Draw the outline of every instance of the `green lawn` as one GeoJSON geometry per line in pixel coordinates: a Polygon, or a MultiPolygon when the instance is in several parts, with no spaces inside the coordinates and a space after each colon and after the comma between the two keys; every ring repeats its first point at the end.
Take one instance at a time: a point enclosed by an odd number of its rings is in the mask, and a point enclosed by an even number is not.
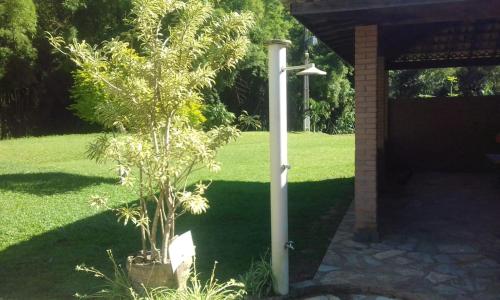
{"type": "MultiPolygon", "coordinates": [[[[138,234],[133,226],[122,227],[111,213],[92,210],[86,203],[92,194],[105,194],[117,204],[135,201],[134,195],[115,185],[116,179],[110,165],[97,165],[85,157],[85,147],[96,135],[68,135],[0,141],[0,298],[7,299],[67,299],[76,292],[88,292],[96,289],[95,279],[73,270],[76,264],[84,263],[109,271],[105,250],[110,248],[120,260],[140,247],[138,234]]],[[[177,231],[192,230],[197,248],[197,267],[202,273],[207,274],[215,260],[219,261],[217,275],[223,279],[236,276],[247,269],[252,258],[257,258],[270,247],[268,133],[245,133],[239,140],[229,145],[221,151],[222,172],[211,175],[213,182],[208,192],[211,207],[205,215],[181,217],[177,231]]],[[[354,140],[352,135],[334,136],[319,134],[293,134],[289,134],[289,159],[292,169],[290,173],[289,200],[290,239],[296,241],[296,249],[291,256],[291,276],[296,280],[312,275],[319,263],[335,228],[353,196],[354,140]]],[[[199,173],[197,179],[209,178],[206,173],[199,173]]]]}

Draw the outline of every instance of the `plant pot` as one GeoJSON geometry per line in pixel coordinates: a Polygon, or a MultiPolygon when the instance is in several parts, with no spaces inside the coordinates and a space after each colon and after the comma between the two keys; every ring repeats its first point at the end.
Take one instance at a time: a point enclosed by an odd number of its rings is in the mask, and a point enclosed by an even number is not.
{"type": "Polygon", "coordinates": [[[179,266],[175,272],[172,271],[172,267],[170,263],[163,264],[158,262],[145,262],[137,261],[136,257],[130,256],[128,258],[126,267],[128,272],[128,276],[134,289],[138,291],[142,291],[144,287],[148,289],[163,287],[175,289],[182,289],[186,288],[187,281],[189,277],[192,263],[192,259],[185,261],[179,266]]]}

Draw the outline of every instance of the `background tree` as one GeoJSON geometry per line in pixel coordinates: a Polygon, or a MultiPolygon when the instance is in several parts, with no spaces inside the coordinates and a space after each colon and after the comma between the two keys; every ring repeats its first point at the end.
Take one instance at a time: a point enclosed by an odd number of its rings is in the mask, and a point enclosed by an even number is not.
{"type": "MultiPolygon", "coordinates": [[[[266,41],[277,38],[288,39],[292,40],[292,46],[289,50],[289,65],[303,64],[305,49],[309,50],[312,60],[320,67],[328,71],[328,77],[311,80],[311,96],[319,101],[326,101],[330,107],[330,117],[321,119],[323,131],[333,133],[343,133],[352,132],[354,125],[353,115],[346,112],[353,109],[352,69],[347,67],[338,56],[333,53],[322,43],[311,45],[305,43],[304,32],[304,27],[293,18],[289,14],[278,0],[226,0],[220,2],[221,8],[238,10],[247,9],[253,12],[256,16],[256,24],[251,33],[252,44],[247,55],[232,74],[225,74],[218,78],[215,93],[223,103],[227,104],[230,110],[237,114],[244,110],[254,115],[259,115],[264,127],[267,128],[268,101],[267,52],[266,41]],[[338,127],[340,123],[344,124],[343,128],[338,127]],[[339,122],[341,118],[345,118],[343,122],[339,122]],[[345,126],[345,122],[351,124],[345,126]]],[[[303,77],[299,77],[294,74],[290,74],[289,89],[289,130],[302,130],[302,121],[303,77]]]]}
{"type": "Polygon", "coordinates": [[[458,85],[457,86],[458,94],[465,96],[479,96],[490,95],[492,91],[488,91],[487,87],[490,81],[495,81],[495,75],[494,71],[496,67],[490,66],[488,67],[479,67],[457,68],[455,76],[456,76],[458,85]]]}
{"type": "Polygon", "coordinates": [[[323,70],[327,72],[326,78],[316,78],[312,80],[310,84],[311,94],[314,99],[320,99],[328,103],[330,108],[329,118],[325,118],[322,131],[329,133],[354,133],[354,106],[353,69],[344,63],[343,60],[322,43],[319,43],[315,46],[311,47],[309,51],[313,58],[315,63],[323,70]]]}
{"type": "MultiPolygon", "coordinates": [[[[292,28],[290,33],[292,41],[296,44],[290,50],[291,61],[290,64],[299,65],[304,63],[304,54],[307,50],[310,55],[310,61],[315,63],[317,67],[327,72],[327,76],[323,77],[310,77],[310,97],[320,102],[323,101],[328,103],[329,111],[328,117],[319,118],[320,122],[316,127],[327,133],[352,133],[354,129],[354,121],[353,114],[347,113],[354,110],[354,97],[352,67],[348,66],[343,60],[320,41],[314,42],[317,40],[312,38],[302,25],[298,24],[292,28]]],[[[289,101],[289,113],[291,120],[292,130],[301,130],[303,117],[306,112],[303,112],[303,77],[295,74],[290,74],[289,101]]]]}
{"type": "Polygon", "coordinates": [[[65,58],[52,54],[52,49],[44,36],[45,31],[55,32],[68,38],[72,38],[78,36],[94,43],[99,43],[127,27],[123,19],[130,9],[130,0],[109,1],[105,0],[5,0],[0,2],[0,19],[2,23],[0,36],[0,71],[3,75],[0,81],[0,137],[4,138],[12,136],[33,135],[70,132],[81,132],[94,128],[79,120],[68,108],[72,101],[70,95],[73,82],[71,73],[75,67],[65,58]]]}
{"type": "Polygon", "coordinates": [[[245,57],[233,72],[224,72],[216,79],[215,93],[221,101],[227,105],[230,110],[238,115],[244,110],[251,114],[261,115],[263,120],[267,120],[268,101],[267,70],[267,48],[265,44],[268,40],[278,38],[285,39],[289,38],[289,30],[298,23],[287,14],[279,0],[223,0],[219,2],[219,8],[226,11],[251,11],[255,17],[255,24],[250,32],[250,36],[251,44],[245,57]]]}
{"type": "Polygon", "coordinates": [[[390,92],[389,96],[394,99],[403,98],[446,96],[453,94],[453,96],[476,96],[499,95],[498,83],[500,72],[500,68],[495,66],[489,66],[487,67],[469,67],[451,68],[429,69],[404,70],[390,71],[390,92]],[[449,78],[453,78],[453,84],[450,84],[449,78]]]}
{"type": "Polygon", "coordinates": [[[37,24],[37,17],[34,3],[30,0],[4,0],[0,2],[0,137],[5,138],[10,130],[17,130],[17,134],[25,134],[30,133],[22,131],[22,123],[27,120],[23,112],[27,107],[36,106],[36,100],[31,98],[31,94],[29,88],[33,83],[35,79],[31,71],[33,62],[36,57],[36,50],[31,43],[36,32],[37,24]]]}
{"type": "Polygon", "coordinates": [[[36,52],[32,45],[32,40],[37,28],[37,17],[34,3],[30,0],[5,0],[0,3],[0,78],[4,77],[10,64],[15,64],[22,60],[29,63],[35,58],[36,52]]]}
{"type": "Polygon", "coordinates": [[[50,32],[63,36],[68,40],[75,38],[83,39],[93,44],[99,44],[105,40],[123,33],[127,34],[129,27],[123,20],[130,11],[130,0],[116,0],[112,1],[102,0],[36,0],[37,10],[40,18],[35,45],[39,52],[36,68],[38,82],[37,91],[42,104],[39,110],[40,120],[34,134],[43,134],[67,132],[84,132],[101,128],[80,120],[81,114],[74,116],[74,110],[69,109],[74,102],[78,105],[79,96],[90,97],[90,90],[83,90],[81,84],[74,84],[72,73],[75,69],[74,65],[65,57],[58,55],[54,55],[53,50],[46,39],[45,32],[50,32]]]}
{"type": "Polygon", "coordinates": [[[488,75],[488,80],[485,82],[484,87],[484,91],[485,95],[499,95],[500,93],[500,67],[497,66],[492,68],[488,75]]]}

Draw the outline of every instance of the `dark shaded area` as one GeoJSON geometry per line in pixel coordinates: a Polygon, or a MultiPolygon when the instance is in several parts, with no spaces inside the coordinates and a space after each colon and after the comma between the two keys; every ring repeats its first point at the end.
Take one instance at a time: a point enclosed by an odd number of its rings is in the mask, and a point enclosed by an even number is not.
{"type": "Polygon", "coordinates": [[[401,99],[390,101],[389,110],[389,130],[388,153],[387,157],[389,165],[392,169],[406,169],[430,171],[468,171],[487,170],[492,169],[492,165],[485,156],[490,153],[500,154],[500,144],[496,144],[496,136],[500,131],[500,97],[496,96],[489,97],[460,97],[450,98],[442,97],[405,100],[401,99]]]}
{"type": "Polygon", "coordinates": [[[433,249],[440,244],[465,244],[483,252],[492,258],[500,261],[500,244],[498,240],[500,236],[500,222],[497,215],[500,210],[500,179],[497,172],[417,172],[404,184],[391,183],[379,201],[380,228],[382,240],[396,234],[404,236],[413,236],[424,239],[428,247],[433,249]]]}
{"type": "MultiPolygon", "coordinates": [[[[126,31],[129,27],[123,20],[130,10],[131,0],[56,1],[39,0],[33,1],[36,6],[37,27],[36,34],[30,37],[32,46],[37,54],[30,58],[14,57],[7,64],[4,77],[0,79],[0,139],[23,136],[35,136],[52,134],[96,132],[102,130],[100,126],[82,121],[69,110],[69,106],[73,101],[70,96],[73,83],[72,73],[75,69],[74,64],[67,58],[53,52],[53,48],[49,43],[45,32],[49,32],[56,36],[62,36],[68,41],[77,37],[81,40],[85,40],[92,45],[101,43],[102,41],[126,31]]],[[[19,49],[12,49],[17,53],[19,49]]]]}
{"type": "MultiPolygon", "coordinates": [[[[140,248],[139,234],[132,225],[125,228],[116,222],[116,217],[109,211],[79,221],[35,237],[30,240],[10,247],[0,253],[0,295],[9,299],[67,299],[76,292],[88,292],[97,290],[99,281],[86,274],[74,272],[74,266],[83,262],[109,272],[110,265],[105,254],[105,249],[112,249],[119,262],[123,262],[125,257],[140,248]]],[[[178,233],[191,229],[197,246],[197,266],[203,277],[207,277],[212,269],[214,261],[218,261],[216,275],[223,280],[245,272],[252,259],[258,259],[270,246],[269,183],[214,181],[208,191],[208,197],[211,201],[211,207],[206,214],[199,216],[185,216],[180,219],[177,227],[178,233]]],[[[289,194],[290,239],[296,241],[296,250],[291,253],[291,267],[292,279],[301,279],[313,276],[324,254],[336,227],[352,199],[353,193],[353,177],[315,182],[289,183],[289,194]]]]}
{"type": "Polygon", "coordinates": [[[116,179],[106,177],[88,176],[59,172],[45,172],[41,173],[28,173],[24,174],[20,173],[12,174],[6,174],[0,175],[0,190],[19,192],[40,196],[47,195],[61,194],[73,191],[77,191],[89,186],[104,184],[112,184],[117,183],[116,179]]]}

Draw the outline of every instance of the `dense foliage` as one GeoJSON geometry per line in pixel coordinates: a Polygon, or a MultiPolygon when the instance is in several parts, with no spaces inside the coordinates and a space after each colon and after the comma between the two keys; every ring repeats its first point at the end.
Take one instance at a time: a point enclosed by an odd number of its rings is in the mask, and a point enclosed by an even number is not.
{"type": "MultiPolygon", "coordinates": [[[[0,138],[15,136],[70,132],[83,132],[96,129],[90,102],[93,98],[102,96],[97,87],[90,87],[83,74],[75,73],[75,65],[67,59],[53,54],[44,35],[46,31],[71,39],[75,37],[96,44],[119,35],[121,39],[134,43],[129,31],[131,25],[122,21],[130,12],[132,0],[0,0],[0,92],[0,138]],[[85,105],[88,113],[80,113],[85,105]]],[[[218,11],[251,11],[256,19],[250,33],[251,44],[247,54],[234,70],[219,73],[212,88],[204,92],[204,98],[213,104],[222,103],[229,112],[238,117],[244,111],[253,116],[259,116],[263,130],[267,128],[268,99],[267,94],[267,50],[264,42],[273,38],[289,38],[293,45],[289,52],[289,65],[303,64],[305,50],[310,51],[311,59],[321,69],[328,71],[327,78],[311,77],[311,98],[329,103],[329,118],[322,118],[317,128],[329,133],[344,133],[354,131],[353,70],[321,42],[316,43],[303,26],[290,16],[279,0],[220,0],[214,2],[218,11]]],[[[474,67],[427,70],[408,70],[391,72],[391,98],[397,98],[459,95],[492,95],[500,93],[500,67],[474,67]],[[452,84],[448,78],[456,78],[456,82],[452,84]]],[[[289,130],[301,130],[303,114],[309,113],[302,111],[302,78],[291,73],[289,84],[289,130]]]]}
{"type": "Polygon", "coordinates": [[[481,96],[496,95],[500,94],[500,67],[491,66],[487,67],[451,68],[436,69],[414,70],[390,71],[390,98],[409,98],[422,97],[445,96],[481,96]]]}
{"type": "MultiPolygon", "coordinates": [[[[68,40],[77,37],[92,44],[98,44],[107,39],[119,35],[122,40],[134,43],[129,31],[130,25],[123,21],[124,17],[131,12],[131,0],[108,1],[104,0],[31,0],[15,1],[11,0],[2,5],[21,5],[27,11],[2,9],[0,13],[7,17],[2,18],[2,22],[15,19],[23,30],[19,33],[22,37],[23,51],[16,51],[16,55],[24,60],[24,69],[17,67],[5,68],[5,77],[2,83],[2,112],[0,112],[0,132],[2,137],[83,131],[99,128],[91,125],[96,123],[92,102],[103,96],[98,87],[92,86],[86,75],[75,70],[75,65],[67,59],[52,52],[44,35],[46,31],[62,36],[68,40]]],[[[221,72],[215,80],[214,86],[209,90],[204,91],[205,98],[214,104],[223,103],[230,113],[239,116],[245,111],[260,121],[250,126],[240,126],[244,129],[254,130],[262,125],[265,130],[267,117],[267,50],[264,42],[273,38],[287,38],[293,41],[294,46],[291,50],[290,64],[302,64],[305,47],[303,27],[290,16],[278,0],[224,0],[217,2],[217,11],[252,11],[255,17],[255,23],[250,33],[251,44],[245,57],[234,70],[221,72]]],[[[332,60],[327,58],[319,62],[328,51],[323,45],[309,47],[324,49],[312,55],[320,67],[335,71],[326,82],[323,78],[313,84],[320,95],[311,95],[324,101],[332,86],[340,84],[333,78],[346,78],[346,72],[337,66],[343,65],[338,58],[334,57],[335,66],[328,67],[332,60]]],[[[301,116],[302,82],[296,78],[291,78],[290,109],[291,129],[300,129],[301,116]]],[[[337,117],[342,115],[343,105],[332,104],[333,114],[329,124],[334,124],[337,117]]],[[[250,121],[243,113],[243,121],[250,121]]],[[[3,62],[8,55],[2,55],[3,62]]],[[[332,97],[328,102],[336,102],[332,97]]],[[[210,107],[204,111],[210,112],[210,107]]]]}
{"type": "Polygon", "coordinates": [[[0,3],[0,79],[4,77],[7,68],[9,64],[19,64],[19,60],[23,60],[30,63],[34,58],[37,51],[33,48],[32,39],[36,31],[37,15],[36,16],[35,6],[31,0],[6,0],[0,3]]]}
{"type": "MultiPolygon", "coordinates": [[[[350,133],[354,132],[354,117],[353,119],[354,105],[353,72],[352,67],[348,66],[333,52],[322,43],[316,45],[307,47],[314,62],[323,70],[327,72],[326,78],[318,77],[310,77],[310,96],[317,101],[312,105],[310,114],[312,119],[318,120],[314,126],[316,131],[322,131],[330,133],[350,133]]],[[[296,84],[299,88],[303,87],[301,83],[296,84]]]]}

